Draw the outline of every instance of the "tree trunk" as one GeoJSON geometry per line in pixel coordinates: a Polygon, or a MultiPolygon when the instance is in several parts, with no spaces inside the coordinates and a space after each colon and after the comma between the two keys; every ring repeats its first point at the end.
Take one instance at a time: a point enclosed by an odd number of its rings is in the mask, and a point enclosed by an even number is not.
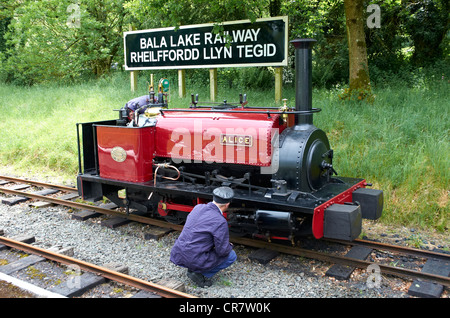
{"type": "Polygon", "coordinates": [[[281,9],[281,0],[270,0],[269,7],[269,12],[271,17],[276,17],[280,15],[281,9]]]}
{"type": "Polygon", "coordinates": [[[370,83],[366,45],[364,29],[364,11],[363,0],[344,0],[347,34],[349,53],[349,83],[350,93],[354,90],[363,91],[370,91],[370,83]]]}

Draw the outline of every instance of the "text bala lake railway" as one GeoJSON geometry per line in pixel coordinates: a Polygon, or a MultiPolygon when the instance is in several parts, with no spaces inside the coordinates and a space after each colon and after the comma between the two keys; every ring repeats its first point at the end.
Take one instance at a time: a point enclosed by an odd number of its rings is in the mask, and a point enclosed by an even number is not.
{"type": "Polygon", "coordinates": [[[246,21],[234,21],[221,24],[223,31],[219,33],[214,32],[214,24],[191,25],[178,28],[169,28],[124,32],[125,64],[127,70],[131,70],[167,68],[200,68],[242,66],[287,66],[287,17],[279,17],[277,18],[261,19],[254,22],[246,21]]]}

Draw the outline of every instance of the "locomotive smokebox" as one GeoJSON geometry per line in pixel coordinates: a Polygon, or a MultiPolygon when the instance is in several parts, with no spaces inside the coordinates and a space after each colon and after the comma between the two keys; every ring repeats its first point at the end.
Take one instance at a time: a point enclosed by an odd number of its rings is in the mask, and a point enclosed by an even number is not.
{"type": "MultiPolygon", "coordinates": [[[[295,103],[296,111],[312,112],[312,47],[316,41],[315,39],[296,39],[291,41],[294,45],[295,49],[296,89],[296,101],[295,103]]],[[[296,118],[296,125],[308,124],[313,125],[313,114],[307,114],[305,115],[298,115],[296,118]]]]}
{"type": "Polygon", "coordinates": [[[281,144],[279,150],[279,169],[273,176],[273,180],[282,180],[286,181],[287,189],[307,192],[319,190],[328,183],[332,173],[335,173],[332,164],[333,151],[330,148],[329,142],[325,132],[319,129],[313,125],[313,113],[321,110],[312,108],[312,47],[316,40],[312,39],[296,39],[290,42],[295,45],[296,81],[296,99],[295,104],[297,113],[295,126],[285,129],[280,136],[281,144]]]}

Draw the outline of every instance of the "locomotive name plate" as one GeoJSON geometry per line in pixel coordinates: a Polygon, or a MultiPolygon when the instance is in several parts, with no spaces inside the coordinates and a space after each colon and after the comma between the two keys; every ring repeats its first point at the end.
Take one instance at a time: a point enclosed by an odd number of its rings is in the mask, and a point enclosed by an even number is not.
{"type": "Polygon", "coordinates": [[[126,160],[127,154],[125,150],[121,147],[117,146],[118,147],[114,147],[111,151],[111,156],[113,160],[120,163],[120,162],[124,162],[126,160]]]}
{"type": "Polygon", "coordinates": [[[220,143],[221,145],[230,146],[242,146],[251,147],[253,142],[253,137],[250,135],[237,135],[231,134],[233,135],[227,134],[221,134],[220,137],[220,143]]]}

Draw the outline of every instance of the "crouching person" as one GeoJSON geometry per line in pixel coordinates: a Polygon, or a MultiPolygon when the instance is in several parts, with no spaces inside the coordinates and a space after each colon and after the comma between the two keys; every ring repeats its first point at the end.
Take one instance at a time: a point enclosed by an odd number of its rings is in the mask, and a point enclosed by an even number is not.
{"type": "Polygon", "coordinates": [[[212,283],[211,278],[218,272],[223,269],[228,267],[235,262],[237,258],[236,254],[233,250],[233,246],[229,241],[229,233],[227,221],[222,214],[227,210],[234,195],[234,191],[228,187],[220,187],[213,190],[213,202],[206,204],[199,204],[190,212],[187,218],[186,223],[180,235],[173,246],[170,259],[174,264],[188,268],[187,276],[192,280],[200,287],[211,286],[212,283]]]}

